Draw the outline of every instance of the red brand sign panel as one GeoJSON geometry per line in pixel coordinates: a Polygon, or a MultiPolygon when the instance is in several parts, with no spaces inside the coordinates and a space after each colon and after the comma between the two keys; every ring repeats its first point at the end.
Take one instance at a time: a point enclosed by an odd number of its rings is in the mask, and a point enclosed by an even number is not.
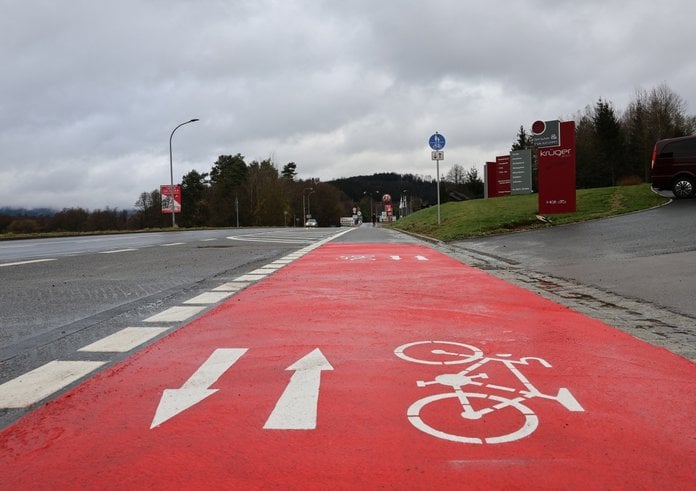
{"type": "Polygon", "coordinates": [[[539,148],[538,155],[539,213],[546,214],[572,213],[576,211],[576,169],[575,146],[575,125],[574,121],[560,122],[560,141],[558,146],[539,148]]]}
{"type": "Polygon", "coordinates": [[[496,157],[496,162],[486,162],[486,177],[488,196],[490,198],[494,197],[507,196],[511,194],[510,165],[510,156],[508,155],[496,157]]]}

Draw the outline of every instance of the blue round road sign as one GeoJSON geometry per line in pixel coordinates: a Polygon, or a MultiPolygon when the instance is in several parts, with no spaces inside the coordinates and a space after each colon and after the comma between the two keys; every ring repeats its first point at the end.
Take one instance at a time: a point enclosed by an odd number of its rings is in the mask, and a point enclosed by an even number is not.
{"type": "Polygon", "coordinates": [[[440,150],[444,148],[446,141],[444,136],[436,132],[436,133],[431,136],[429,140],[429,144],[432,149],[435,150],[440,150]]]}

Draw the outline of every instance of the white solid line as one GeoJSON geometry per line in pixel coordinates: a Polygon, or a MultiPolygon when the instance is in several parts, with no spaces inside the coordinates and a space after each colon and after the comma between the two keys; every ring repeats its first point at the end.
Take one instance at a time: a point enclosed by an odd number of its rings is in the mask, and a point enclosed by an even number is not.
{"type": "Polygon", "coordinates": [[[215,304],[233,295],[235,292],[223,291],[219,291],[215,292],[206,292],[184,302],[184,304],[197,304],[199,305],[204,304],[206,305],[215,304]]]}
{"type": "Polygon", "coordinates": [[[36,260],[30,260],[17,262],[0,264],[0,268],[1,267],[20,265],[38,263],[51,261],[55,261],[57,259],[38,259],[36,260]]]}
{"type": "Polygon", "coordinates": [[[177,322],[184,321],[199,313],[207,307],[205,306],[175,306],[146,319],[142,322],[177,322]]]}
{"type": "Polygon", "coordinates": [[[109,352],[124,353],[129,351],[168,330],[168,328],[140,327],[127,327],[113,334],[80,349],[77,351],[90,352],[109,352]]]}
{"type": "Polygon", "coordinates": [[[89,361],[60,361],[54,360],[38,368],[5,383],[0,386],[0,408],[24,408],[39,401],[83,377],[105,364],[105,362],[89,361]]]}
{"type": "Polygon", "coordinates": [[[176,242],[178,243],[174,243],[162,244],[159,246],[163,247],[169,247],[174,246],[183,245],[186,243],[180,242],[176,242]]]}
{"type": "Polygon", "coordinates": [[[136,251],[137,249],[132,248],[129,248],[125,249],[113,250],[107,251],[103,251],[99,253],[101,254],[112,254],[116,253],[127,252],[136,251]]]}

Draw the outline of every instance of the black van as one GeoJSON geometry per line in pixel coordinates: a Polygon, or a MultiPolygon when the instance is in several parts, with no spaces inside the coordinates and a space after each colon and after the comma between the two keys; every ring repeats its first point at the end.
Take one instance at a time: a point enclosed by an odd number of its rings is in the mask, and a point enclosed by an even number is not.
{"type": "Polygon", "coordinates": [[[660,140],[654,146],[652,158],[652,187],[657,190],[671,190],[678,199],[695,197],[696,189],[696,135],[660,140]]]}

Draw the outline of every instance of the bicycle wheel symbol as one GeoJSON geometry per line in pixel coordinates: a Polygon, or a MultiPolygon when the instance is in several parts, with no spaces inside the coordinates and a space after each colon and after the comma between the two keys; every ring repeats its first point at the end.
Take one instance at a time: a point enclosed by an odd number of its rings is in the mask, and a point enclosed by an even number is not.
{"type": "Polygon", "coordinates": [[[407,361],[423,364],[434,365],[451,365],[468,363],[483,357],[482,351],[477,347],[461,343],[445,341],[417,341],[400,346],[394,350],[395,355],[407,361]]]}
{"type": "MultiPolygon", "coordinates": [[[[468,399],[485,399],[498,402],[492,407],[478,411],[461,412],[461,406],[459,402],[459,395],[455,393],[438,394],[426,397],[416,401],[407,409],[407,416],[412,425],[418,429],[432,436],[445,440],[462,443],[480,444],[484,443],[491,444],[505,443],[515,441],[525,437],[535,431],[538,425],[538,418],[534,412],[526,406],[515,400],[493,395],[468,392],[464,394],[468,399]],[[522,414],[522,418],[515,418],[519,421],[523,420],[522,426],[509,432],[496,436],[482,438],[462,435],[438,429],[424,420],[433,415],[456,410],[460,413],[459,426],[464,426],[467,420],[480,423],[490,413],[489,419],[499,417],[501,413],[497,409],[512,408],[522,414]],[[447,406],[443,412],[440,408],[442,405],[447,406]],[[428,412],[427,406],[434,411],[428,412]],[[456,399],[450,402],[449,399],[456,399]]],[[[504,420],[509,421],[509,417],[503,416],[504,420]]]]}

